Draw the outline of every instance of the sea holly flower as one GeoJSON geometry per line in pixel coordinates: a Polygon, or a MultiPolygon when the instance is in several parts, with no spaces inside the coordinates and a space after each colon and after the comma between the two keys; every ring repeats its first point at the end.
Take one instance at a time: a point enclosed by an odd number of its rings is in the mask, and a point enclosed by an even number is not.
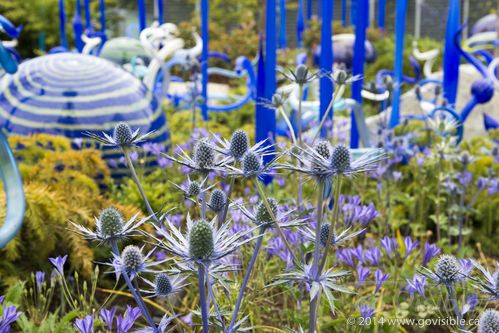
{"type": "Polygon", "coordinates": [[[408,284],[405,288],[405,289],[412,297],[416,292],[418,293],[423,297],[425,297],[425,285],[427,285],[427,283],[426,278],[415,273],[412,279],[408,279],[406,280],[408,284]]]}
{"type": "Polygon", "coordinates": [[[155,226],[157,233],[162,239],[157,239],[155,236],[151,235],[157,242],[160,248],[187,261],[202,262],[213,262],[218,260],[233,252],[243,245],[254,239],[254,237],[244,239],[244,237],[252,232],[254,228],[249,230],[235,233],[230,232],[230,223],[225,223],[218,228],[217,223],[215,218],[210,222],[202,220],[198,221],[193,221],[188,214],[186,226],[187,231],[185,235],[181,230],[167,219],[165,219],[165,229],[155,226]],[[203,224],[200,227],[199,223],[203,224]]]}
{"type": "MultiPolygon", "coordinates": [[[[358,230],[353,232],[348,233],[352,228],[348,228],[339,233],[333,232],[331,239],[330,245],[335,246],[339,246],[343,245],[349,240],[354,238],[365,231],[365,229],[358,230]]],[[[326,223],[321,225],[320,236],[320,246],[325,248],[327,240],[329,237],[329,233],[331,228],[330,224],[326,223]]],[[[315,241],[315,230],[307,227],[301,230],[304,236],[305,240],[311,241],[315,241]]]]}
{"type": "Polygon", "coordinates": [[[157,273],[157,271],[151,268],[171,259],[169,258],[157,261],[151,261],[150,258],[156,250],[155,248],[150,251],[144,256],[143,253],[143,249],[133,245],[128,245],[122,250],[121,254],[117,254],[113,253],[113,259],[112,263],[101,263],[112,267],[118,279],[121,274],[126,273],[130,275],[131,279],[142,273],[157,273]]]}
{"type": "Polygon", "coordinates": [[[243,205],[236,202],[235,205],[238,209],[249,221],[253,222],[256,226],[268,228],[272,228],[276,222],[278,223],[280,228],[287,228],[299,226],[303,223],[304,219],[297,219],[291,218],[292,214],[297,211],[293,209],[280,209],[280,208],[277,202],[274,198],[267,198],[269,204],[272,210],[274,218],[277,220],[273,220],[263,201],[260,201],[253,210],[250,210],[243,205]]]}
{"type": "Polygon", "coordinates": [[[200,182],[191,179],[188,174],[187,180],[184,184],[180,185],[170,182],[174,187],[182,192],[184,196],[184,198],[189,199],[195,201],[199,197],[213,188],[215,185],[205,187],[208,177],[206,177],[200,182]]]}
{"type": "Polygon", "coordinates": [[[227,158],[218,159],[213,143],[206,138],[202,138],[196,142],[192,157],[180,146],[177,146],[176,151],[177,158],[164,153],[164,157],[185,167],[192,171],[198,172],[206,175],[212,172],[219,171],[224,171],[223,167],[227,164],[228,160],[227,158]]]}
{"type": "Polygon", "coordinates": [[[333,313],[335,310],[333,291],[352,294],[353,292],[348,288],[338,284],[338,280],[351,274],[348,271],[336,270],[332,267],[325,271],[318,277],[316,273],[312,271],[312,265],[304,264],[305,265],[300,265],[291,271],[277,276],[276,281],[272,282],[268,287],[286,284],[292,284],[305,285],[310,291],[310,300],[312,300],[318,295],[325,295],[331,310],[333,313]]]}
{"type": "Polygon", "coordinates": [[[80,225],[70,222],[76,229],[75,232],[85,238],[90,240],[94,240],[101,243],[110,244],[116,241],[121,241],[131,236],[138,234],[138,228],[145,223],[151,218],[147,217],[140,220],[137,219],[138,213],[126,222],[125,221],[121,213],[115,208],[107,208],[102,210],[99,217],[95,217],[96,226],[95,231],[80,225]]]}
{"type": "Polygon", "coordinates": [[[212,191],[210,198],[207,205],[212,211],[216,213],[220,213],[225,207],[227,202],[227,198],[226,193],[219,189],[216,189],[212,191]]]}
{"type": "Polygon", "coordinates": [[[362,75],[352,75],[347,72],[346,71],[341,69],[338,69],[332,72],[323,70],[322,70],[320,74],[320,77],[325,77],[332,81],[334,83],[338,85],[350,85],[354,82],[359,80],[362,79],[362,75]]]}
{"type": "Polygon", "coordinates": [[[182,290],[182,288],[189,284],[184,283],[187,277],[188,276],[176,275],[172,277],[163,272],[156,274],[154,281],[152,282],[146,279],[143,280],[153,289],[149,290],[142,290],[143,293],[149,294],[151,295],[147,297],[155,297],[164,298],[169,296],[182,290]]]}
{"type": "Polygon", "coordinates": [[[63,257],[59,256],[55,258],[49,258],[49,260],[53,265],[56,269],[56,271],[60,276],[64,276],[64,265],[67,259],[68,255],[64,255],[63,257]]]}
{"type": "Polygon", "coordinates": [[[376,287],[375,292],[378,292],[382,285],[387,281],[390,276],[390,274],[386,273],[384,273],[380,270],[378,269],[375,273],[375,283],[376,287]]]}
{"type": "Polygon", "coordinates": [[[292,69],[288,69],[288,72],[286,73],[282,71],[279,71],[286,79],[292,82],[302,86],[311,82],[319,77],[319,72],[315,73],[309,74],[309,70],[307,66],[301,64],[299,65],[298,65],[294,71],[292,69]]]}
{"type": "Polygon", "coordinates": [[[294,147],[297,152],[291,150],[289,154],[299,162],[297,165],[285,164],[280,164],[276,165],[276,169],[284,169],[303,173],[319,181],[330,181],[332,177],[339,175],[346,176],[354,176],[361,173],[373,171],[376,169],[378,163],[386,157],[385,152],[381,149],[371,149],[359,157],[352,160],[351,154],[349,148],[341,144],[333,148],[330,158],[325,158],[322,151],[318,151],[313,147],[306,145],[303,147],[294,147]]]}
{"type": "Polygon", "coordinates": [[[266,140],[259,141],[259,142],[252,146],[250,145],[249,138],[246,131],[240,129],[233,132],[230,140],[226,140],[224,137],[214,136],[214,140],[216,144],[214,147],[215,150],[222,154],[226,156],[226,162],[229,163],[236,161],[241,161],[245,153],[250,151],[260,155],[264,154],[270,148],[264,144],[268,141],[266,140]]]}
{"type": "Polygon", "coordinates": [[[499,312],[493,309],[488,309],[484,311],[480,317],[478,327],[478,333],[494,333],[499,332],[499,312]]]}
{"type": "Polygon", "coordinates": [[[280,154],[264,165],[263,157],[274,154],[274,153],[269,150],[262,153],[256,152],[257,151],[248,150],[243,156],[239,167],[231,165],[226,165],[227,173],[230,176],[242,177],[247,178],[261,178],[269,175],[273,175],[273,167],[276,160],[280,158],[280,154]]]}
{"type": "Polygon", "coordinates": [[[421,274],[427,278],[431,279],[434,283],[450,286],[456,282],[462,279],[462,270],[461,266],[455,257],[450,255],[441,255],[438,260],[435,266],[434,271],[432,271],[427,268],[423,267],[420,271],[421,274]]]}
{"type": "Polygon", "coordinates": [[[436,244],[431,244],[427,242],[426,241],[423,255],[422,266],[426,266],[432,258],[439,254],[441,250],[441,249],[436,246],[436,244]]]}
{"type": "Polygon", "coordinates": [[[93,329],[94,323],[94,318],[92,315],[88,315],[84,317],[86,318],[80,319],[76,319],[74,323],[74,326],[82,333],[94,333],[94,327],[93,329]]]}
{"type": "Polygon", "coordinates": [[[84,134],[106,146],[113,146],[124,149],[124,148],[128,148],[144,141],[152,135],[154,131],[149,132],[145,134],[141,134],[139,129],[137,129],[134,132],[127,123],[121,122],[116,125],[113,131],[112,136],[102,132],[102,136],[91,132],[85,132],[84,134]]]}

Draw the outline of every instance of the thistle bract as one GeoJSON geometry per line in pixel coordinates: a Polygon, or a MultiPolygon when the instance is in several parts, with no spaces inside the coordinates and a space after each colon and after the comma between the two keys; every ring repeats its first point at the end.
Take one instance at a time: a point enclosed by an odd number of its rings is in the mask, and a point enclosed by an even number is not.
{"type": "Polygon", "coordinates": [[[243,172],[246,174],[250,174],[255,173],[259,171],[261,167],[261,160],[260,156],[256,153],[251,151],[249,151],[244,154],[243,159],[243,172]]]}
{"type": "Polygon", "coordinates": [[[460,277],[459,275],[460,269],[459,265],[455,257],[450,255],[442,255],[438,260],[435,267],[435,272],[442,283],[449,284],[456,282],[460,277]]]}
{"type": "Polygon", "coordinates": [[[123,229],[124,221],[123,217],[120,212],[113,208],[105,208],[100,214],[98,221],[97,229],[97,233],[100,234],[101,238],[105,239],[114,237],[122,233],[123,229]]]}
{"type": "Polygon", "coordinates": [[[331,147],[328,141],[321,141],[315,145],[315,151],[322,157],[327,160],[330,158],[331,154],[331,147]]]}
{"type": "Polygon", "coordinates": [[[215,154],[214,150],[207,140],[201,140],[197,142],[197,143],[194,149],[194,161],[198,167],[203,169],[207,169],[213,166],[215,161],[215,154]]]}
{"type": "Polygon", "coordinates": [[[156,276],[155,281],[155,291],[157,295],[161,296],[165,296],[169,295],[172,291],[173,290],[171,282],[167,274],[163,273],[160,273],[156,276]]]}
{"type": "Polygon", "coordinates": [[[214,249],[214,242],[213,231],[212,227],[209,223],[204,220],[200,220],[193,225],[190,231],[189,238],[189,252],[192,257],[199,259],[207,259],[212,253],[214,249]]]}
{"type": "Polygon", "coordinates": [[[194,181],[189,183],[188,187],[186,192],[189,197],[196,197],[200,195],[201,191],[201,186],[198,182],[194,181]]]}
{"type": "Polygon", "coordinates": [[[499,312],[493,309],[489,309],[484,311],[479,320],[478,331],[476,332],[481,333],[495,333],[499,332],[499,312]]]}
{"type": "Polygon", "coordinates": [[[133,140],[133,132],[129,125],[125,123],[121,122],[123,123],[118,123],[115,127],[113,133],[113,138],[116,143],[117,144],[121,146],[125,146],[130,145],[133,140]]]}
{"type": "MultiPolygon", "coordinates": [[[[256,220],[255,222],[259,225],[265,224],[269,224],[273,223],[273,219],[267,208],[264,201],[261,201],[258,205],[256,209],[256,215],[255,213],[256,220]]],[[[277,202],[276,200],[272,198],[268,198],[268,203],[272,211],[272,214],[275,218],[277,214],[277,202]]]]}
{"type": "Polygon", "coordinates": [[[243,130],[236,130],[232,135],[230,142],[230,148],[229,148],[231,153],[235,158],[239,159],[248,151],[249,145],[249,139],[247,133],[243,130]]]}
{"type": "Polygon", "coordinates": [[[335,170],[340,174],[348,170],[351,166],[351,160],[350,151],[348,147],[346,145],[342,144],[338,144],[338,145],[334,147],[331,158],[331,167],[335,170]]]}
{"type": "Polygon", "coordinates": [[[209,207],[215,212],[220,212],[225,207],[227,199],[225,194],[222,190],[218,189],[215,189],[211,194],[211,195],[209,203],[209,207]]]}
{"type": "Polygon", "coordinates": [[[140,271],[143,265],[144,261],[144,257],[143,257],[141,249],[136,246],[130,245],[126,247],[122,252],[121,257],[122,263],[126,271],[131,272],[135,272],[140,271]]]}

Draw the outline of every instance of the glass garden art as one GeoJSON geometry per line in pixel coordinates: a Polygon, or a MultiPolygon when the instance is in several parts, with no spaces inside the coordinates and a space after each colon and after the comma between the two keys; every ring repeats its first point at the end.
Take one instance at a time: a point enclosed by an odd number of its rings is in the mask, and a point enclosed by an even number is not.
{"type": "Polygon", "coordinates": [[[0,195],[0,333],[127,333],[213,333],[262,332],[295,333],[427,332],[499,333],[499,97],[499,5],[498,1],[442,0],[137,0],[0,0],[0,175],[3,186],[0,195]]]}

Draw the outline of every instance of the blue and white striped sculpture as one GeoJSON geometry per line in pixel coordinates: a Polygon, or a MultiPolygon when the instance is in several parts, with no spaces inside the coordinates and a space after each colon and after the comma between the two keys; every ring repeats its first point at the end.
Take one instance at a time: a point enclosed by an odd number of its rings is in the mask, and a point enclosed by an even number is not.
{"type": "Polygon", "coordinates": [[[161,106],[155,96],[140,80],[106,60],[92,56],[74,53],[59,53],[35,58],[20,64],[17,74],[5,76],[4,89],[0,93],[0,125],[8,134],[27,135],[38,133],[45,133],[64,136],[73,139],[86,139],[85,131],[110,132],[118,122],[126,121],[132,128],[140,128],[142,132],[156,131],[152,138],[152,142],[165,143],[169,137],[166,118],[161,106]]]}

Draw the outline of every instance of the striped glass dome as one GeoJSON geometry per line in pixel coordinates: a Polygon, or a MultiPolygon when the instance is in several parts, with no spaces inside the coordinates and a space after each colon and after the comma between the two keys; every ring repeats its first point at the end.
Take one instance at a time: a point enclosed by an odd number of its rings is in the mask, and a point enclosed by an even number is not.
{"type": "Polygon", "coordinates": [[[117,123],[125,121],[133,128],[140,128],[143,133],[156,130],[150,141],[165,144],[169,137],[166,118],[158,101],[142,82],[109,61],[92,56],[73,53],[60,53],[35,58],[21,64],[17,73],[13,75],[6,75],[3,79],[3,87],[0,91],[0,127],[9,134],[26,135],[41,133],[65,136],[72,139],[89,139],[82,133],[86,131],[99,132],[103,131],[110,133],[117,123]]]}

